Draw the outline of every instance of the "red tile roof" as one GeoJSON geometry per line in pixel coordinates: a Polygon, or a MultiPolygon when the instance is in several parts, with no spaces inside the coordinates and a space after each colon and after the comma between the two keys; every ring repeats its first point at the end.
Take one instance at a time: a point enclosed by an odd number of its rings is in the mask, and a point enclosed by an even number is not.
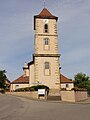
{"type": "Polygon", "coordinates": [[[12,84],[29,84],[29,77],[26,77],[23,75],[21,76],[17,79],[12,82],[12,84]]]}
{"type": "Polygon", "coordinates": [[[48,10],[49,9],[44,8],[40,13],[41,14],[36,15],[35,18],[45,18],[43,19],[47,18],[52,19],[56,19],[57,20],[59,18],[51,14],[48,10]]]}
{"type": "Polygon", "coordinates": [[[63,75],[61,73],[60,78],[61,83],[72,83],[74,82],[63,75]]]}
{"type": "MultiPolygon", "coordinates": [[[[26,77],[23,75],[21,76],[17,79],[12,82],[12,84],[29,84],[29,77],[26,77]]],[[[61,73],[60,79],[61,83],[72,83],[74,82],[63,75],[61,73]]]]}

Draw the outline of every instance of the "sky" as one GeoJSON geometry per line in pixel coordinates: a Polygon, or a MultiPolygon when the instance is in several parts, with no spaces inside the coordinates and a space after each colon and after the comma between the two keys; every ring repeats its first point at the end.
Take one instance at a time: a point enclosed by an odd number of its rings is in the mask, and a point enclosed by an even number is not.
{"type": "MultiPolygon", "coordinates": [[[[33,28],[34,21],[33,17],[41,12],[41,11],[44,7],[44,0],[0,0],[0,70],[6,70],[8,79],[12,81],[14,80],[23,74],[23,67],[25,62],[30,62],[32,59],[32,55],[34,52],[34,26],[33,28]]],[[[58,27],[58,41],[59,53],[61,54],[60,61],[61,69],[61,73],[71,79],[74,79],[74,75],[80,72],[85,73],[85,74],[90,76],[90,0],[46,0],[46,4],[45,5],[46,7],[51,13],[59,18],[58,23],[57,21],[58,27]]]]}

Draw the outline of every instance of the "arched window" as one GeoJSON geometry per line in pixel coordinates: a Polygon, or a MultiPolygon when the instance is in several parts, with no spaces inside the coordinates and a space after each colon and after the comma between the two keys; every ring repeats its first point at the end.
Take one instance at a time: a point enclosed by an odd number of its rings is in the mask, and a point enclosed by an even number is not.
{"type": "Polygon", "coordinates": [[[50,42],[49,39],[50,38],[44,38],[44,50],[49,50],[50,48],[50,43],[48,42],[50,42]]]}
{"type": "Polygon", "coordinates": [[[46,32],[47,34],[48,30],[48,24],[45,24],[44,27],[44,32],[46,32]]]}
{"type": "Polygon", "coordinates": [[[49,42],[48,38],[45,38],[44,41],[44,45],[49,45],[49,42]]]}
{"type": "Polygon", "coordinates": [[[45,62],[45,69],[49,69],[49,62],[45,62]]]}
{"type": "Polygon", "coordinates": [[[50,63],[49,62],[45,62],[44,74],[45,76],[49,76],[51,74],[50,71],[50,63]]]}

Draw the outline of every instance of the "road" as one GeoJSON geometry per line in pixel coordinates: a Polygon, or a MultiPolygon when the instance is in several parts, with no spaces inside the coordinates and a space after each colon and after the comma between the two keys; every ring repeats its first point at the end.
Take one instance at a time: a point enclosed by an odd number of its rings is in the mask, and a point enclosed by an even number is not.
{"type": "Polygon", "coordinates": [[[90,120],[90,104],[75,104],[65,103],[53,102],[49,102],[39,101],[31,100],[24,98],[17,97],[8,95],[4,95],[0,94],[0,120],[66,120],[64,119],[69,120],[90,120]]]}

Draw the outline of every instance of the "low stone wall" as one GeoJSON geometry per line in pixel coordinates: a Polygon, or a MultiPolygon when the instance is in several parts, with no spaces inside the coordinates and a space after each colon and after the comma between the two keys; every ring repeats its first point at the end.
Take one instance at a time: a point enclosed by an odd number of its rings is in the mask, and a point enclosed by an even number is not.
{"type": "Polygon", "coordinates": [[[72,102],[76,102],[80,101],[85,100],[89,97],[87,97],[87,92],[85,91],[61,91],[61,100],[63,101],[72,102]]]}
{"type": "Polygon", "coordinates": [[[18,96],[21,96],[30,98],[34,99],[38,99],[38,92],[36,91],[34,92],[6,92],[6,94],[18,96]]]}
{"type": "Polygon", "coordinates": [[[61,91],[61,100],[64,101],[71,102],[75,102],[75,92],[73,91],[61,91]]]}
{"type": "MultiPolygon", "coordinates": [[[[76,102],[80,101],[85,100],[88,98],[87,93],[86,91],[75,91],[77,92],[73,91],[61,91],[61,99],[62,101],[71,102],[76,102]]],[[[45,97],[47,96],[44,96],[38,97],[38,92],[36,91],[34,92],[6,92],[6,94],[18,96],[27,97],[33,99],[49,99],[47,98],[52,96],[45,97]]],[[[54,96],[52,97],[55,97],[55,100],[58,99],[54,96]]],[[[60,98],[58,95],[59,99],[57,100],[60,100],[60,98]]],[[[52,98],[51,97],[51,99],[52,99],[52,98]]]]}
{"type": "Polygon", "coordinates": [[[86,100],[88,97],[87,92],[85,91],[76,91],[75,94],[75,100],[78,101],[86,100]]]}

